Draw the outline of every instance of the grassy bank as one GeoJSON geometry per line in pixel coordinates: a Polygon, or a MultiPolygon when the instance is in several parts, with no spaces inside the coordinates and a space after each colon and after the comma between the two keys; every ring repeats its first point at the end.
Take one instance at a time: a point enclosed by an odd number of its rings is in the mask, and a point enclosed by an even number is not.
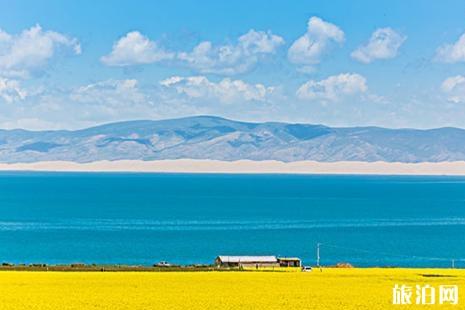
{"type": "MultiPolygon", "coordinates": [[[[465,270],[437,269],[390,269],[386,268],[352,269],[330,269],[306,273],[302,272],[121,272],[34,272],[0,271],[0,286],[1,290],[0,309],[38,309],[42,310],[55,309],[200,309],[366,309],[420,309],[426,306],[392,306],[392,289],[395,283],[408,285],[429,284],[436,286],[446,284],[459,285],[459,289],[465,289],[465,270]]],[[[465,296],[460,292],[459,306],[439,305],[426,308],[451,309],[459,309],[465,302],[465,296]]]]}
{"type": "Polygon", "coordinates": [[[82,264],[68,265],[56,265],[34,264],[29,265],[6,265],[0,266],[0,271],[31,271],[64,272],[198,272],[221,271],[230,271],[234,272],[241,271],[258,271],[281,272],[301,272],[301,267],[259,267],[258,269],[254,267],[218,267],[211,265],[193,265],[171,266],[165,266],[161,267],[157,266],[146,266],[124,265],[86,265],[82,264]]]}
{"type": "Polygon", "coordinates": [[[79,264],[73,265],[56,265],[34,264],[29,265],[22,265],[0,266],[0,271],[47,271],[70,272],[146,272],[158,272],[181,271],[191,272],[200,271],[215,271],[219,269],[211,265],[176,266],[168,266],[164,267],[148,266],[122,265],[83,265],[79,264]]]}

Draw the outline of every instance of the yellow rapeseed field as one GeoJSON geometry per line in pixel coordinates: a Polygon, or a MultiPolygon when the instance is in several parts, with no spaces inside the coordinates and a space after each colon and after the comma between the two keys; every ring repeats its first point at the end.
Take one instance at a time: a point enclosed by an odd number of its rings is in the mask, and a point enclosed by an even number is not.
{"type": "Polygon", "coordinates": [[[395,283],[410,285],[429,283],[434,286],[445,284],[459,285],[459,290],[465,290],[465,271],[441,269],[323,269],[322,272],[315,270],[309,273],[299,272],[30,272],[18,272],[10,271],[0,272],[0,310],[23,309],[37,310],[94,309],[161,309],[165,310],[176,309],[202,310],[209,309],[356,309],[432,309],[465,309],[465,295],[460,291],[459,305],[414,306],[392,305],[392,289],[395,283]]]}

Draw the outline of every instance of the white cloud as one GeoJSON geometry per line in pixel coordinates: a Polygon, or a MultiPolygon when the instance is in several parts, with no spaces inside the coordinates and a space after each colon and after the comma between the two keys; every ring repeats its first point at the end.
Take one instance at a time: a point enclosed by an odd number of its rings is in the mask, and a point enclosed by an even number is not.
{"type": "Polygon", "coordinates": [[[71,99],[78,102],[86,103],[110,105],[130,105],[136,103],[142,103],[147,99],[143,92],[139,89],[137,80],[131,79],[127,79],[125,80],[110,80],[102,81],[84,86],[79,87],[72,91],[71,95],[71,99]]]}
{"type": "Polygon", "coordinates": [[[457,103],[465,102],[465,77],[461,75],[457,75],[457,76],[446,78],[441,85],[441,90],[447,95],[447,99],[452,102],[457,103]]]}
{"type": "Polygon", "coordinates": [[[31,72],[45,65],[55,54],[60,48],[71,49],[74,54],[81,54],[81,48],[79,42],[75,39],[54,31],[44,31],[39,24],[24,31],[17,35],[13,35],[0,30],[0,69],[4,76],[28,77],[31,72]]]}
{"type": "Polygon", "coordinates": [[[460,36],[460,38],[455,43],[451,44],[445,44],[436,50],[435,60],[442,62],[448,63],[452,63],[461,62],[465,61],[465,33],[460,36]]]}
{"type": "Polygon", "coordinates": [[[321,61],[321,57],[327,52],[332,43],[338,43],[340,44],[344,42],[344,33],[340,28],[333,24],[325,21],[317,17],[311,17],[308,22],[307,32],[292,44],[288,51],[288,58],[291,62],[296,64],[311,65],[317,64],[321,61]]]}
{"type": "Polygon", "coordinates": [[[335,75],[319,81],[311,80],[302,85],[297,91],[296,95],[299,99],[308,100],[319,100],[324,102],[329,101],[338,101],[347,96],[351,96],[364,93],[367,91],[366,79],[361,75],[354,73],[342,73],[344,74],[335,75]]]}
{"type": "Polygon", "coordinates": [[[31,117],[31,118],[12,119],[0,123],[2,129],[17,129],[40,130],[57,130],[62,129],[67,127],[59,126],[57,126],[57,122],[50,122],[39,118],[35,118],[31,117]]]}
{"type": "Polygon", "coordinates": [[[21,88],[19,82],[15,80],[11,80],[6,78],[1,78],[0,76],[0,99],[7,103],[12,103],[16,101],[23,100],[27,95],[26,91],[21,88]]]}
{"type": "Polygon", "coordinates": [[[166,89],[173,89],[178,93],[194,99],[210,99],[217,100],[224,103],[230,103],[239,101],[266,101],[269,96],[273,93],[274,89],[273,87],[267,87],[262,84],[250,84],[240,80],[234,80],[226,78],[216,83],[209,81],[206,77],[202,76],[183,77],[175,76],[159,82],[166,89]]]}
{"type": "Polygon", "coordinates": [[[200,42],[190,53],[183,52],[178,54],[178,59],[187,63],[192,68],[202,73],[210,73],[226,75],[232,75],[249,71],[264,55],[275,53],[280,46],[284,44],[284,40],[282,37],[275,35],[270,32],[252,30],[239,37],[235,45],[231,44],[215,46],[209,41],[200,42]]]}
{"type": "Polygon", "coordinates": [[[108,66],[126,66],[152,63],[174,58],[174,54],[165,50],[165,49],[161,47],[155,42],[150,40],[139,32],[138,31],[134,31],[128,33],[124,36],[114,43],[111,53],[108,55],[101,57],[101,61],[108,66]]]}
{"type": "Polygon", "coordinates": [[[373,32],[369,40],[366,44],[359,47],[351,53],[351,57],[363,63],[369,63],[377,59],[387,59],[394,58],[397,54],[398,50],[403,43],[407,37],[399,33],[390,28],[379,28],[373,32]]]}

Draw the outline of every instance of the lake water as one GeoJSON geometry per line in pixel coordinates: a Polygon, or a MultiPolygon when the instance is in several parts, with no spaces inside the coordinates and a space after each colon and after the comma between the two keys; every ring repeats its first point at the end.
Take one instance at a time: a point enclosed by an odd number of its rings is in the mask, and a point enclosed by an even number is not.
{"type": "Polygon", "coordinates": [[[177,263],[211,263],[216,255],[276,255],[301,257],[306,264],[315,264],[316,243],[321,243],[321,263],[325,265],[346,262],[359,266],[450,266],[453,258],[456,266],[465,268],[465,177],[377,176],[334,176],[162,174],[80,173],[39,173],[1,172],[0,177],[0,262],[29,263],[69,263],[73,262],[137,264],[149,265],[162,260],[177,263]]]}

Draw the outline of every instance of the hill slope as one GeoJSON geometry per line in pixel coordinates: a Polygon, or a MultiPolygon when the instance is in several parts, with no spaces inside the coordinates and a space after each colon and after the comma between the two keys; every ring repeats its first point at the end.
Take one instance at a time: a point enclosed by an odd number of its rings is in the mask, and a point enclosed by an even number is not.
{"type": "Polygon", "coordinates": [[[293,161],[310,160],[330,162],[337,161],[358,161],[415,162],[432,162],[465,160],[465,130],[454,128],[444,128],[429,130],[399,129],[388,129],[373,127],[333,128],[319,125],[276,123],[248,123],[207,116],[198,116],[179,119],[155,121],[134,121],[109,124],[76,131],[46,131],[0,130],[0,162],[9,163],[61,160],[79,162],[89,162],[101,160],[117,160],[128,159],[151,160],[188,158],[195,159],[211,159],[231,161],[240,159],[293,161]]]}

